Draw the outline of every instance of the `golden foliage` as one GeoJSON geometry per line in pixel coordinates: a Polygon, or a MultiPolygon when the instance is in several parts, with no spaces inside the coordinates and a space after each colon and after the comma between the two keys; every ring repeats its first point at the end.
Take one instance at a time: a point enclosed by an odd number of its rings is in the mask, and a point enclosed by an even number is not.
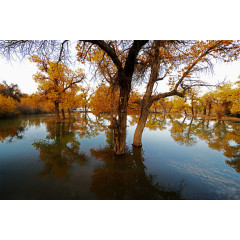
{"type": "Polygon", "coordinates": [[[97,88],[95,92],[91,97],[90,99],[89,106],[92,112],[97,115],[97,114],[102,113],[110,113],[114,112],[117,108],[118,105],[117,100],[119,95],[118,91],[113,92],[109,87],[104,84],[100,84],[97,88]]]}
{"type": "Polygon", "coordinates": [[[10,112],[10,113],[14,111],[16,108],[16,101],[10,97],[6,97],[0,94],[0,115],[4,115],[10,112]]]}

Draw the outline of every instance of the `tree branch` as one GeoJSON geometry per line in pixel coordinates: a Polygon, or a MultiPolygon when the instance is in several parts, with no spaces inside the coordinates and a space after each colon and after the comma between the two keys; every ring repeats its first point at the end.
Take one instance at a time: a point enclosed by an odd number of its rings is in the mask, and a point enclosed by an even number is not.
{"type": "Polygon", "coordinates": [[[191,71],[202,58],[208,54],[216,47],[221,43],[221,41],[217,41],[214,45],[210,46],[206,51],[199,55],[199,56],[188,68],[183,74],[182,76],[176,84],[174,88],[175,91],[177,91],[178,87],[182,82],[185,78],[191,71]]]}
{"type": "Polygon", "coordinates": [[[105,41],[101,40],[84,40],[84,42],[89,42],[96,45],[101,48],[101,49],[107,53],[112,60],[113,62],[116,66],[119,72],[122,72],[123,71],[123,67],[122,64],[119,59],[115,51],[115,49],[114,49],[108,45],[105,41]]]}

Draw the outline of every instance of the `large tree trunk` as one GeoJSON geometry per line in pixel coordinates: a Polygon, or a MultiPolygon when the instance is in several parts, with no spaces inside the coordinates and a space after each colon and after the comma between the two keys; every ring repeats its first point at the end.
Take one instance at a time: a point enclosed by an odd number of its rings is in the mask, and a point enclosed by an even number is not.
{"type": "Polygon", "coordinates": [[[130,88],[126,87],[121,87],[120,90],[120,97],[118,109],[118,121],[115,121],[114,124],[114,152],[116,155],[120,155],[125,154],[126,150],[126,142],[127,122],[127,108],[130,91],[130,88]]]}
{"type": "Polygon", "coordinates": [[[159,71],[160,67],[159,52],[159,46],[160,46],[158,41],[156,41],[155,50],[155,55],[154,60],[151,67],[151,72],[149,80],[146,91],[143,97],[142,103],[141,112],[138,124],[134,134],[133,145],[134,146],[141,147],[142,145],[142,135],[149,113],[150,107],[152,106],[153,102],[151,98],[154,85],[158,78],[159,71]]]}
{"type": "Polygon", "coordinates": [[[149,110],[147,109],[145,109],[141,111],[141,113],[137,127],[134,134],[133,145],[136,146],[141,147],[142,145],[142,134],[145,127],[145,123],[146,124],[149,113],[149,110]]]}
{"type": "Polygon", "coordinates": [[[55,101],[55,112],[57,120],[57,122],[58,122],[62,121],[60,119],[59,107],[59,103],[55,101]]]}
{"type": "Polygon", "coordinates": [[[134,40],[133,43],[129,49],[124,66],[124,68],[119,58],[114,49],[104,41],[98,40],[89,40],[90,42],[99,46],[102,50],[108,54],[117,68],[118,77],[117,78],[117,83],[120,88],[120,96],[118,110],[118,120],[115,121],[114,132],[114,153],[117,155],[125,154],[126,144],[126,139],[127,117],[127,106],[130,92],[131,88],[132,78],[134,71],[136,63],[136,59],[141,49],[149,40],[134,40]]]}

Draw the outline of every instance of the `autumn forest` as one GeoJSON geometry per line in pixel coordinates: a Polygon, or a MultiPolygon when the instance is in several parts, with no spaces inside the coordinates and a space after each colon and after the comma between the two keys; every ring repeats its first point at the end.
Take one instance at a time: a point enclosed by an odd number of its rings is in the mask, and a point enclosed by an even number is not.
{"type": "MultiPolygon", "coordinates": [[[[92,199],[94,192],[97,199],[240,199],[240,193],[236,186],[240,184],[239,180],[240,164],[239,156],[240,142],[239,134],[240,126],[240,79],[220,79],[216,82],[202,79],[203,74],[214,74],[215,64],[226,64],[239,61],[240,55],[240,40],[122,40],[111,41],[95,40],[61,41],[53,40],[0,40],[0,56],[10,63],[19,59],[30,62],[37,67],[37,71],[32,77],[37,85],[37,91],[31,94],[22,92],[16,82],[9,83],[5,81],[0,82],[0,145],[23,140],[18,134],[25,134],[25,129],[34,127],[33,136],[44,135],[41,140],[33,140],[30,145],[40,154],[37,158],[44,166],[39,176],[43,177],[53,174],[58,180],[71,175],[71,171],[78,169],[81,177],[91,160],[92,181],[82,187],[90,186],[89,194],[71,195],[69,189],[74,189],[76,179],[71,182],[68,190],[64,188],[65,195],[53,195],[46,193],[46,198],[75,199],[92,199]],[[210,165],[212,170],[207,173],[213,182],[201,185],[202,177],[198,170],[206,171],[210,165]],[[192,164],[200,164],[193,177],[178,162],[183,161],[185,165],[193,168],[192,164]],[[80,149],[86,140],[91,138],[91,148],[81,153],[80,149]],[[227,193],[225,186],[231,178],[235,192],[227,193]],[[214,189],[221,185],[224,189],[215,194],[214,189]],[[212,156],[207,162],[205,152],[212,156]],[[96,161],[100,161],[103,166],[95,166],[96,161]],[[221,175],[223,180],[220,185],[218,178],[221,175]],[[198,191],[194,184],[201,186],[198,191]],[[107,140],[98,140],[101,136],[107,140]],[[74,168],[74,161],[79,165],[74,168]],[[223,174],[221,169],[227,169],[223,174]],[[171,174],[176,176],[169,179],[171,174]],[[190,182],[186,186],[183,182],[190,182]],[[146,169],[151,172],[149,176],[146,169]]],[[[3,198],[19,198],[11,194],[6,189],[2,193],[3,198]]],[[[62,188],[58,183],[57,190],[62,188]]],[[[28,191],[26,198],[30,196],[28,191]]]]}

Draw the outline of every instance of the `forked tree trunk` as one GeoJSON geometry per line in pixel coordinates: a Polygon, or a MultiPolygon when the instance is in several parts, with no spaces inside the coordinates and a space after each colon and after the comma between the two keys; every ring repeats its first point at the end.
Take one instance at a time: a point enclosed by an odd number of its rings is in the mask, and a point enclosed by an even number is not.
{"type": "Polygon", "coordinates": [[[57,122],[58,122],[62,121],[60,119],[59,107],[59,103],[57,102],[53,103],[55,104],[55,112],[57,120],[57,122]]]}
{"type": "Polygon", "coordinates": [[[65,116],[64,109],[62,109],[61,112],[62,112],[62,116],[63,120],[65,120],[65,116]]]}
{"type": "Polygon", "coordinates": [[[134,71],[136,63],[136,59],[139,53],[142,48],[149,40],[134,40],[132,46],[129,48],[124,66],[122,65],[121,61],[115,51],[115,49],[110,46],[106,42],[99,40],[87,40],[90,42],[99,46],[102,50],[108,54],[117,68],[117,82],[120,89],[120,94],[118,110],[118,120],[115,120],[114,133],[114,153],[117,155],[125,154],[126,146],[126,139],[127,117],[127,106],[130,92],[131,88],[132,78],[134,71]]]}
{"type": "Polygon", "coordinates": [[[70,120],[71,118],[71,111],[68,107],[68,114],[70,120]]]}

